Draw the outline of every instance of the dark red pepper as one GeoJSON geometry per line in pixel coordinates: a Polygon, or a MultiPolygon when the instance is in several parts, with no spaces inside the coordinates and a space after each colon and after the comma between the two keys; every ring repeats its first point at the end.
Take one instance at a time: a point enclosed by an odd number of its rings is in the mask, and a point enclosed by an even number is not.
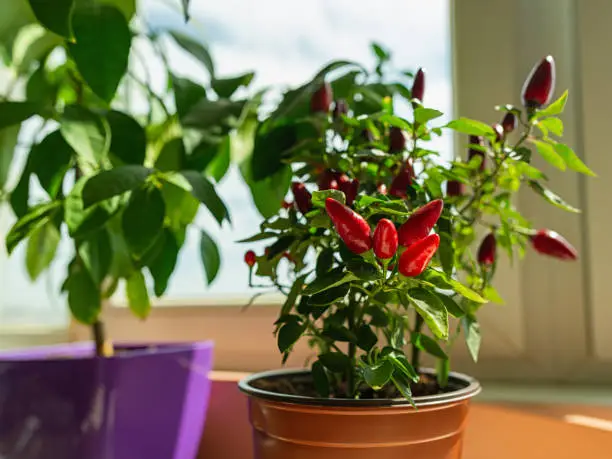
{"type": "Polygon", "coordinates": [[[385,184],[383,183],[379,183],[377,186],[377,191],[378,193],[383,195],[387,195],[387,188],[385,184]]]}
{"type": "Polygon", "coordinates": [[[482,241],[478,251],[478,263],[485,265],[493,265],[495,261],[496,257],[496,239],[494,233],[490,233],[482,241]]]}
{"type": "Polygon", "coordinates": [[[306,214],[312,209],[312,205],[311,194],[306,188],[304,184],[299,182],[292,182],[292,191],[296,205],[298,209],[302,214],[306,214]]]}
{"type": "Polygon", "coordinates": [[[330,109],[332,102],[333,96],[332,89],[330,84],[326,82],[319,87],[312,95],[311,99],[310,108],[312,113],[328,113],[330,109]]]}
{"type": "Polygon", "coordinates": [[[389,153],[396,153],[404,151],[406,148],[406,137],[404,131],[397,127],[391,126],[389,133],[389,153]]]}
{"type": "Polygon", "coordinates": [[[428,236],[438,220],[442,212],[444,204],[440,198],[430,202],[413,212],[406,222],[399,227],[399,243],[403,246],[407,247],[428,236]]]}
{"type": "Polygon", "coordinates": [[[565,238],[556,232],[548,229],[540,229],[535,235],[531,236],[531,243],[533,247],[538,253],[564,260],[578,260],[578,252],[565,238]]]}
{"type": "Polygon", "coordinates": [[[348,112],[348,106],[347,102],[343,99],[340,99],[336,100],[333,112],[333,118],[337,120],[341,118],[341,115],[346,115],[348,112]]]}
{"type": "Polygon", "coordinates": [[[494,130],[496,136],[495,141],[498,143],[503,139],[504,135],[504,130],[501,124],[497,123],[496,123],[492,125],[492,129],[494,130]]]}
{"type": "Polygon", "coordinates": [[[367,221],[361,216],[348,207],[337,201],[332,198],[327,198],[325,204],[326,210],[340,237],[346,245],[349,250],[356,254],[360,254],[370,250],[372,246],[371,231],[367,221]]]}
{"type": "Polygon", "coordinates": [[[431,234],[425,238],[413,244],[404,251],[400,256],[398,269],[401,274],[407,277],[412,277],[420,275],[424,271],[439,247],[440,239],[439,235],[435,234],[431,234]]]}
{"type": "Polygon", "coordinates": [[[454,180],[449,180],[447,183],[447,196],[452,197],[462,196],[464,193],[464,185],[462,182],[454,180]]]}
{"type": "Polygon", "coordinates": [[[404,198],[407,196],[407,188],[412,185],[412,181],[414,177],[414,170],[410,160],[406,162],[400,171],[393,180],[390,187],[389,193],[393,196],[404,198]]]}
{"type": "Polygon", "coordinates": [[[383,218],[378,223],[375,229],[373,237],[373,251],[378,258],[385,259],[391,259],[395,254],[398,247],[398,233],[392,221],[383,218]]]}
{"type": "Polygon", "coordinates": [[[550,102],[555,86],[555,65],[553,57],[548,55],[532,69],[523,86],[522,91],[522,101],[524,106],[531,109],[538,108],[550,102]]]}
{"type": "Polygon", "coordinates": [[[501,124],[503,129],[506,134],[513,132],[516,128],[518,124],[518,120],[516,116],[513,112],[507,112],[503,119],[502,120],[501,124]]]}
{"type": "Polygon", "coordinates": [[[288,200],[283,200],[281,204],[282,208],[284,209],[288,209],[292,208],[294,204],[291,202],[286,201],[288,200]]]}
{"type": "MultiPolygon", "coordinates": [[[[468,161],[472,160],[476,156],[480,157],[481,159],[479,170],[482,171],[485,169],[485,156],[482,150],[470,147],[468,153],[468,161]]],[[[471,135],[469,139],[470,145],[474,145],[484,147],[484,143],[482,137],[480,136],[471,135]]]]}
{"type": "Polygon", "coordinates": [[[329,170],[325,170],[321,175],[318,181],[319,190],[328,190],[333,189],[338,190],[338,182],[337,180],[338,174],[333,171],[329,170]]]}
{"type": "Polygon", "coordinates": [[[339,185],[339,189],[345,194],[346,200],[346,205],[351,207],[358,193],[359,186],[360,184],[359,180],[355,179],[351,181],[347,176],[347,181],[341,181],[339,185]]]}
{"type": "Polygon", "coordinates": [[[418,99],[422,104],[424,95],[425,85],[425,76],[424,69],[419,68],[415,76],[412,87],[411,91],[411,95],[413,99],[418,99]]]}
{"type": "Polygon", "coordinates": [[[248,250],[245,254],[244,256],[244,260],[247,265],[251,268],[252,267],[256,264],[256,255],[254,251],[252,250],[248,250]]]}

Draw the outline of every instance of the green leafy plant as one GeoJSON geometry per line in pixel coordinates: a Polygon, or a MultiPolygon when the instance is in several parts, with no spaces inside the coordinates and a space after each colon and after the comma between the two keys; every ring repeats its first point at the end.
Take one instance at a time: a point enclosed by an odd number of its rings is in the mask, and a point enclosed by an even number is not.
{"type": "Polygon", "coordinates": [[[412,401],[412,396],[439,390],[447,384],[450,366],[449,351],[458,335],[463,334],[472,357],[477,360],[481,340],[477,314],[484,303],[502,301],[492,284],[501,248],[511,258],[522,255],[530,243],[537,252],[561,259],[576,259],[576,250],[558,234],[548,230],[535,230],[514,206],[512,197],[525,185],[555,206],[570,212],[577,211],[546,187],[547,176],[532,164],[532,156],[538,154],[554,167],[593,175],[571,148],[557,140],[563,132],[562,113],[568,92],[549,105],[554,88],[554,62],[550,56],[543,60],[527,79],[523,92],[523,107],[498,106],[503,121],[493,125],[466,118],[440,124],[441,112],[426,105],[425,71],[412,73],[390,69],[389,53],[377,45],[373,46],[379,62],[373,72],[348,62],[333,62],[302,87],[286,93],[277,109],[254,129],[252,162],[255,182],[293,177],[293,203],[270,203],[258,233],[245,241],[267,240],[271,243],[263,255],[248,251],[245,259],[253,277],[264,278],[287,296],[274,327],[284,363],[298,340],[305,338],[317,354],[312,365],[313,387],[320,396],[344,397],[403,396],[412,401]],[[436,137],[454,133],[467,148],[468,156],[447,162],[427,144],[436,137]],[[421,353],[437,358],[437,381],[421,371],[421,353]],[[410,119],[397,116],[396,110],[402,104],[413,107],[410,119]]]}
{"type": "MultiPolygon", "coordinates": [[[[0,31],[6,66],[14,76],[0,102],[0,184],[3,200],[9,200],[17,220],[5,239],[9,254],[20,244],[26,244],[26,266],[31,279],[36,279],[54,261],[61,233],[70,237],[74,251],[63,285],[73,318],[93,327],[98,353],[105,353],[105,340],[100,315],[104,301],[115,292],[120,281],[124,282],[129,306],[135,315],[145,319],[151,307],[150,290],[157,296],[164,295],[190,225],[194,225],[201,203],[220,225],[230,218],[226,207],[216,192],[214,183],[222,179],[229,167],[230,138],[248,101],[234,96],[235,91],[252,83],[253,73],[223,78],[215,73],[213,61],[204,44],[178,31],[153,29],[136,12],[136,0],[63,0],[59,1],[15,0],[5,13],[12,15],[11,27],[0,31]],[[27,126],[35,130],[23,172],[13,188],[8,179],[19,131],[27,126]],[[168,58],[170,49],[189,54],[200,64],[206,85],[176,74],[168,58]],[[151,65],[157,63],[165,72],[168,85],[161,91],[154,89],[151,65]],[[37,181],[45,194],[40,198],[31,185],[37,181]],[[152,279],[151,289],[145,279],[152,279]]],[[[203,227],[201,231],[201,253],[208,284],[214,280],[220,265],[219,249],[203,227]]],[[[189,1],[183,1],[185,17],[189,1]]]]}

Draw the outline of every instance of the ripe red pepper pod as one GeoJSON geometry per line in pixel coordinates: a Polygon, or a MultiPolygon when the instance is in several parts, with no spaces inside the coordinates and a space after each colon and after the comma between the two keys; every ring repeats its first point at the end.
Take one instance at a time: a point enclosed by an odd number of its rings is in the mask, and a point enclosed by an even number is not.
{"type": "Polygon", "coordinates": [[[348,103],[343,99],[339,99],[335,101],[335,103],[334,108],[332,114],[333,112],[333,118],[337,120],[338,119],[340,119],[341,115],[346,115],[348,112],[348,103]]]}
{"type": "Polygon", "coordinates": [[[346,205],[351,207],[358,193],[360,183],[358,179],[351,180],[345,175],[347,181],[341,181],[339,185],[339,189],[345,194],[346,200],[346,205]]]}
{"type": "Polygon", "coordinates": [[[411,90],[411,95],[413,99],[418,99],[422,104],[423,102],[424,93],[425,87],[425,72],[423,68],[419,68],[415,76],[411,90]]]}
{"type": "Polygon", "coordinates": [[[517,127],[518,123],[518,120],[516,116],[513,112],[507,112],[502,120],[501,124],[503,129],[506,134],[513,132],[517,127]]]}
{"type": "Polygon", "coordinates": [[[538,253],[563,260],[578,260],[578,252],[565,238],[556,232],[548,229],[539,229],[530,239],[533,247],[538,253]]]}
{"type": "Polygon", "coordinates": [[[377,191],[378,193],[383,195],[387,195],[387,188],[385,184],[381,182],[377,184],[377,191]]]}
{"type": "Polygon", "coordinates": [[[378,223],[375,229],[373,237],[373,249],[374,253],[378,258],[385,259],[391,259],[395,254],[398,247],[398,233],[392,221],[383,218],[378,223]]]}
{"type": "Polygon", "coordinates": [[[244,260],[247,265],[251,268],[256,264],[256,255],[254,251],[253,250],[249,250],[245,253],[244,258],[244,260]]]}
{"type": "Polygon", "coordinates": [[[464,193],[464,185],[462,182],[454,180],[450,180],[447,182],[447,186],[446,193],[448,197],[453,197],[462,196],[464,193]]]}
{"type": "Polygon", "coordinates": [[[310,104],[310,109],[312,113],[328,113],[330,109],[332,102],[333,98],[333,94],[331,86],[329,83],[325,82],[312,94],[310,104]]]}
{"type": "Polygon", "coordinates": [[[337,173],[331,170],[327,169],[321,175],[318,181],[319,190],[326,190],[333,189],[335,190],[339,188],[337,179],[338,175],[337,173]]]}
{"type": "Polygon", "coordinates": [[[440,238],[438,234],[432,234],[415,243],[406,249],[400,256],[398,270],[401,274],[407,277],[412,277],[420,275],[426,268],[433,257],[439,246],[440,238]]]}
{"type": "Polygon", "coordinates": [[[396,153],[404,151],[406,148],[406,136],[404,132],[399,127],[391,126],[389,133],[389,153],[396,153]]]}
{"type": "Polygon", "coordinates": [[[503,128],[501,124],[497,123],[496,123],[491,126],[495,133],[495,142],[498,143],[503,139],[505,133],[503,128]]]}
{"type": "Polygon", "coordinates": [[[283,200],[281,204],[282,208],[284,209],[288,209],[292,208],[294,204],[291,202],[286,201],[288,200],[283,200]]]}
{"type": "MultiPolygon", "coordinates": [[[[475,156],[479,156],[481,159],[479,170],[482,171],[485,169],[485,156],[483,151],[470,147],[468,153],[468,161],[472,160],[475,156]]],[[[480,136],[471,135],[469,139],[469,145],[476,145],[482,147],[484,146],[483,138],[480,136]]]]}
{"type": "Polygon", "coordinates": [[[399,231],[399,243],[403,246],[408,247],[420,240],[427,237],[437,222],[442,212],[444,205],[442,199],[436,199],[419,208],[409,217],[407,221],[400,226],[399,231]]]}
{"type": "Polygon", "coordinates": [[[311,194],[306,188],[304,184],[299,182],[292,182],[292,191],[296,205],[299,211],[304,215],[309,212],[312,208],[311,194]]]}
{"type": "Polygon", "coordinates": [[[393,196],[401,198],[406,198],[407,194],[407,188],[412,185],[412,181],[414,177],[414,170],[411,162],[409,159],[404,165],[398,174],[394,178],[391,183],[389,193],[393,196]]]}
{"type": "Polygon", "coordinates": [[[495,261],[496,257],[496,238],[494,233],[489,233],[483,240],[480,245],[477,258],[479,263],[483,265],[493,265],[495,261]]]}
{"type": "Polygon", "coordinates": [[[361,254],[371,249],[372,243],[370,226],[365,219],[347,206],[333,199],[328,197],[325,203],[326,210],[340,237],[350,251],[356,254],[361,254]]]}
{"type": "Polygon", "coordinates": [[[531,109],[538,108],[550,102],[555,86],[555,65],[553,57],[548,55],[533,67],[522,88],[522,102],[525,107],[531,109]]]}

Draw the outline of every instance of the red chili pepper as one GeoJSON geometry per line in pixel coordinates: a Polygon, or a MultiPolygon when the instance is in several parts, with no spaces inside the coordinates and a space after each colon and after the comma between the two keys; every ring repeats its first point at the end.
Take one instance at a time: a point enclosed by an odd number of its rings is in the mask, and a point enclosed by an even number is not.
{"type": "Polygon", "coordinates": [[[404,151],[406,148],[406,137],[404,131],[397,127],[391,126],[389,133],[389,153],[396,153],[404,151]]]}
{"type": "Polygon", "coordinates": [[[402,168],[398,174],[393,180],[390,187],[389,193],[393,196],[404,198],[407,196],[407,188],[412,185],[412,181],[414,176],[414,170],[411,162],[409,160],[402,168]]]}
{"type": "Polygon", "coordinates": [[[337,100],[336,100],[333,112],[333,118],[336,119],[340,119],[341,115],[346,115],[348,112],[348,105],[345,99],[339,99],[337,100]]]}
{"type": "Polygon", "coordinates": [[[440,198],[430,202],[413,212],[406,222],[399,227],[399,243],[403,246],[407,247],[427,237],[437,222],[442,212],[444,204],[440,198]]]}
{"type": "Polygon", "coordinates": [[[317,89],[312,95],[311,99],[310,108],[312,113],[327,113],[329,112],[333,97],[332,89],[330,84],[326,82],[317,89]]]}
{"type": "Polygon", "coordinates": [[[252,267],[256,264],[256,255],[254,251],[252,250],[248,250],[245,254],[244,256],[244,260],[247,265],[251,268],[252,267]]]}
{"type": "Polygon", "coordinates": [[[493,265],[495,261],[496,257],[496,239],[494,233],[490,233],[482,241],[478,251],[478,262],[483,265],[493,265]]]}
{"type": "Polygon", "coordinates": [[[370,234],[371,230],[366,220],[361,216],[348,207],[331,198],[326,198],[326,210],[340,237],[344,242],[350,251],[356,254],[361,254],[372,248],[372,240],[370,234]]]}
{"type": "Polygon", "coordinates": [[[531,242],[533,247],[538,253],[564,260],[577,260],[578,256],[577,250],[562,236],[556,232],[548,229],[540,229],[535,235],[531,236],[531,242]]]}
{"type": "Polygon", "coordinates": [[[555,85],[555,65],[553,57],[548,55],[532,69],[523,86],[522,91],[522,101],[524,106],[531,109],[540,107],[548,103],[551,99],[555,85]]]}
{"type": "Polygon", "coordinates": [[[411,91],[411,95],[413,99],[418,99],[422,104],[424,95],[425,85],[425,76],[424,69],[419,68],[415,76],[411,91]]]}
{"type": "Polygon", "coordinates": [[[383,218],[378,223],[374,232],[373,239],[373,251],[378,258],[385,259],[391,259],[395,254],[398,247],[398,233],[392,221],[383,218]]]}
{"type": "Polygon", "coordinates": [[[453,197],[462,196],[464,193],[464,184],[461,182],[454,180],[449,180],[447,183],[447,193],[446,193],[448,197],[453,197]]]}
{"type": "Polygon", "coordinates": [[[324,171],[320,177],[318,181],[318,186],[320,190],[338,189],[337,173],[328,169],[328,170],[324,171]]]}
{"type": "Polygon", "coordinates": [[[385,184],[383,183],[379,183],[377,186],[377,191],[378,193],[383,195],[387,195],[387,188],[385,184]]]}
{"type": "Polygon", "coordinates": [[[358,193],[359,186],[360,184],[359,180],[355,179],[351,181],[347,176],[347,181],[342,181],[339,186],[339,189],[345,194],[346,200],[346,205],[351,207],[358,193]]]}
{"type": "Polygon", "coordinates": [[[505,133],[507,134],[513,132],[516,128],[518,124],[518,120],[516,116],[513,112],[507,112],[502,121],[501,124],[505,133]]]}
{"type": "Polygon", "coordinates": [[[294,196],[295,202],[298,209],[302,214],[308,213],[312,208],[311,194],[306,188],[304,184],[297,182],[292,182],[292,192],[294,196]]]}
{"type": "Polygon", "coordinates": [[[284,252],[282,256],[282,257],[287,259],[290,262],[294,262],[294,258],[293,257],[289,252],[284,252]]]}
{"type": "MultiPolygon", "coordinates": [[[[481,159],[479,170],[482,171],[485,169],[485,156],[483,151],[470,147],[468,151],[468,161],[473,160],[471,159],[478,155],[481,159]]],[[[483,138],[479,136],[471,135],[469,141],[470,145],[476,145],[484,148],[483,138]]]]}
{"type": "Polygon", "coordinates": [[[287,200],[283,200],[281,204],[282,208],[285,209],[289,209],[293,207],[293,202],[288,202],[287,200]]]}
{"type": "Polygon", "coordinates": [[[498,143],[499,142],[503,139],[504,134],[504,130],[501,124],[497,123],[496,123],[492,125],[492,127],[495,133],[496,137],[495,141],[498,143]]]}
{"type": "Polygon", "coordinates": [[[412,277],[420,275],[424,271],[434,255],[439,246],[440,238],[438,234],[432,234],[415,243],[406,249],[400,256],[398,269],[401,274],[407,277],[412,277]]]}

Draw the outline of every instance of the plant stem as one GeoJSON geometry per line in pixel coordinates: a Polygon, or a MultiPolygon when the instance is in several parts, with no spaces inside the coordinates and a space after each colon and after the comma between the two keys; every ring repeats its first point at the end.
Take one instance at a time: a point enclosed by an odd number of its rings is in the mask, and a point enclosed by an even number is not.
{"type": "MultiPolygon", "coordinates": [[[[412,361],[411,363],[416,372],[418,373],[420,366],[420,350],[413,342],[412,347],[412,355],[411,353],[412,361]]],[[[416,313],[415,325],[414,329],[414,333],[420,333],[424,324],[424,321],[420,314],[416,313]]]]}
{"type": "MultiPolygon", "coordinates": [[[[349,342],[348,352],[348,356],[351,363],[348,370],[347,379],[347,394],[349,398],[354,398],[355,394],[355,377],[356,355],[357,348],[355,343],[349,342]]],[[[354,333],[355,323],[356,304],[353,302],[350,307],[351,309],[349,312],[347,320],[348,324],[348,329],[354,333]]]]}
{"type": "Polygon", "coordinates": [[[103,323],[98,319],[92,326],[92,330],[95,346],[96,356],[103,357],[105,356],[105,332],[103,323]]]}

